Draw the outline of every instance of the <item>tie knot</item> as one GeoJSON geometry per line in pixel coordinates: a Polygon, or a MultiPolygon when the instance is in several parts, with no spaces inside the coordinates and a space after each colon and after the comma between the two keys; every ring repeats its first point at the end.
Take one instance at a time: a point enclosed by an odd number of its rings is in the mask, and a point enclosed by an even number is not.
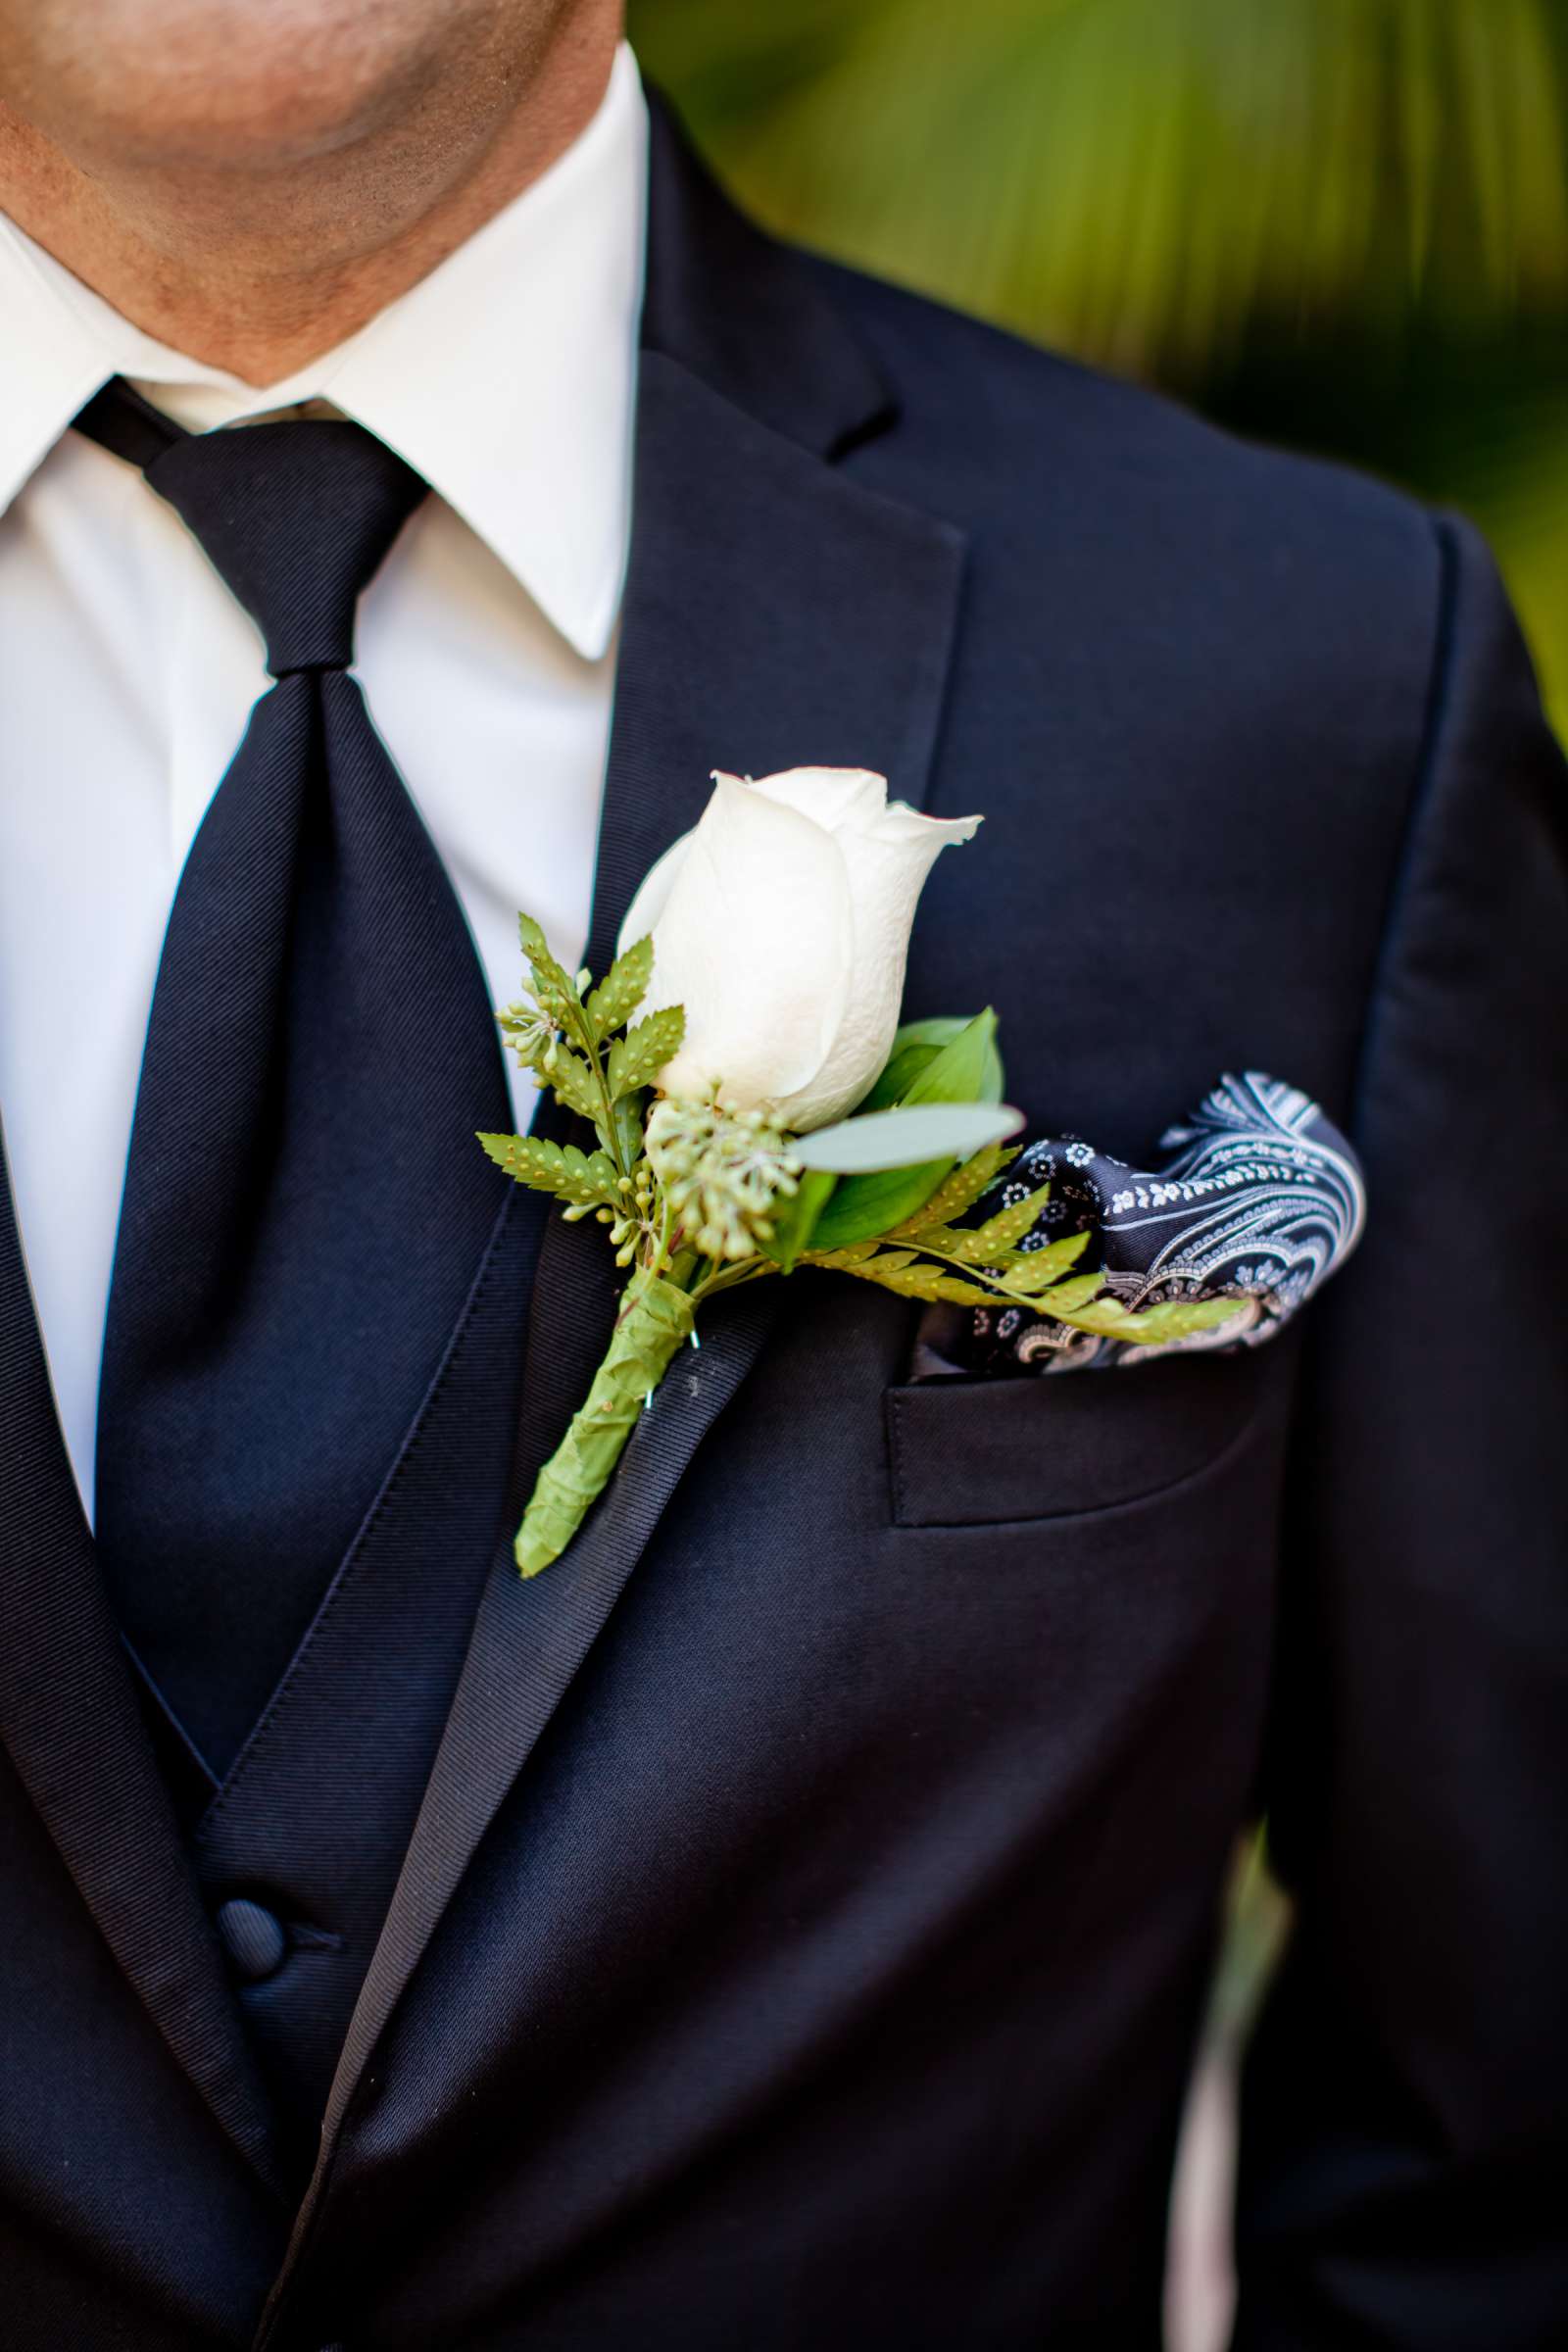
{"type": "Polygon", "coordinates": [[[294,670],[344,668],[353,661],[357,603],[427,486],[417,473],[375,437],[348,419],[309,419],[248,425],[192,435],[172,426],[126,388],[116,385],[97,397],[76,420],[80,429],[143,466],[149,484],[178,512],[232,593],[255,618],[268,644],[268,667],[275,678],[294,670]]]}

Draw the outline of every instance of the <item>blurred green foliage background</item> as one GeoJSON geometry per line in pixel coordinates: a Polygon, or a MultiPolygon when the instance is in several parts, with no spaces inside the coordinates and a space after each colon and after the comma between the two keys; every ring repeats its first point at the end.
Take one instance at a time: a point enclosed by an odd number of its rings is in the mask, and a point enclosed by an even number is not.
{"type": "Polygon", "coordinates": [[[667,90],[721,176],[753,214],[783,233],[1103,366],[1152,380],[1239,430],[1342,457],[1475,516],[1497,551],[1526,622],[1555,721],[1568,724],[1568,0],[631,0],[630,30],[646,74],[667,90]]]}

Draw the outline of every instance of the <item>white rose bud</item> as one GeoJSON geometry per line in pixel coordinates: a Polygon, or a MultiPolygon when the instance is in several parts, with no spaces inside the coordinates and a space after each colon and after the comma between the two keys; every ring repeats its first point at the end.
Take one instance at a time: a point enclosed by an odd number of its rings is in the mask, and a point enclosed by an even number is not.
{"type": "Polygon", "coordinates": [[[887,1061],[898,1024],[909,933],[925,876],[944,846],[971,838],[981,818],[931,819],[888,799],[885,777],[858,769],[800,768],[753,781],[715,771],[714,791],[698,825],[669,849],[641,883],[620,933],[621,949],[652,932],[655,968],[644,1010],[680,1003],[686,1012],[685,1043],[658,1078],[665,1093],[699,1099],[717,1083],[726,1107],[760,1110],[786,1129],[801,1134],[840,1118],[862,1098],[887,1061]]]}

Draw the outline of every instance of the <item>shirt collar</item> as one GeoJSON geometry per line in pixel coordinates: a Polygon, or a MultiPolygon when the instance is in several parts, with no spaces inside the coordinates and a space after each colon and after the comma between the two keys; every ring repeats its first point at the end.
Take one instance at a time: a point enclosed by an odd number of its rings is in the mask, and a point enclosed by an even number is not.
{"type": "Polygon", "coordinates": [[[262,392],[147,337],[0,215],[0,309],[14,323],[10,350],[0,367],[0,513],[5,509],[94,391],[114,373],[130,377],[187,424],[202,429],[314,399],[327,400],[401,454],[489,545],[579,655],[595,660],[608,649],[618,608],[629,537],[633,404],[645,240],[648,113],[631,50],[622,43],[597,115],[556,165],[349,341],[262,392]]]}

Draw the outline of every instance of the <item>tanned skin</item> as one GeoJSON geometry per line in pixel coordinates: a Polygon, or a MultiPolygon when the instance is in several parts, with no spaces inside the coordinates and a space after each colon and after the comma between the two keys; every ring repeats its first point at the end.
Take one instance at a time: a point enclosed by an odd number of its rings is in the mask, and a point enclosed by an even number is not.
{"type": "Polygon", "coordinates": [[[274,383],[344,339],[427,272],[556,160],[589,122],[603,95],[621,29],[622,0],[0,0],[0,210],[146,333],[259,387],[274,383]]]}

